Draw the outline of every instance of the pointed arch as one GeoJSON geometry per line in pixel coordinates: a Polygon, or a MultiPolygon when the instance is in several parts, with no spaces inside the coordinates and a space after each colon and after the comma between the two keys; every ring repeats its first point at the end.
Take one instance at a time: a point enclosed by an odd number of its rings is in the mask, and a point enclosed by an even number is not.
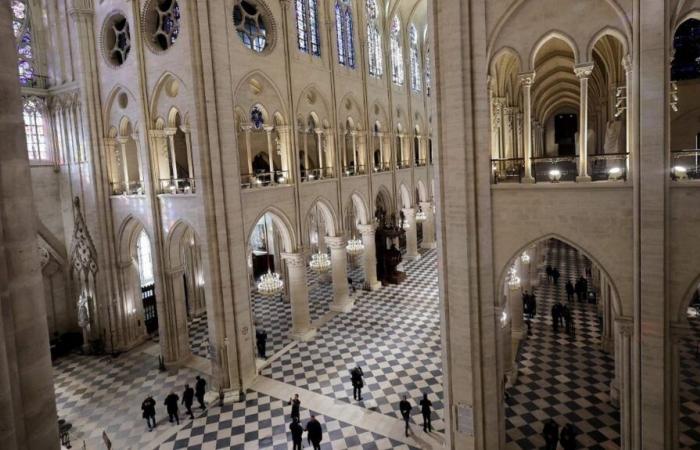
{"type": "Polygon", "coordinates": [[[136,254],[135,255],[136,244],[138,237],[142,231],[146,232],[150,240],[150,235],[141,221],[131,214],[129,214],[122,222],[118,230],[117,249],[117,259],[120,265],[127,265],[132,264],[136,254]]]}
{"type": "Polygon", "coordinates": [[[167,233],[165,245],[165,267],[167,271],[172,271],[184,269],[185,264],[183,248],[188,245],[195,245],[200,241],[193,226],[183,219],[179,219],[172,224],[167,233]]]}
{"type": "MultiPolygon", "coordinates": [[[[180,77],[169,71],[165,71],[158,79],[152,92],[149,108],[150,114],[152,118],[162,115],[164,111],[168,111],[172,107],[177,105],[176,99],[181,98],[180,94],[183,89],[187,89],[186,84],[180,77]],[[169,99],[167,107],[165,103],[166,99],[169,99]]],[[[181,107],[177,109],[182,109],[181,107]]]]}
{"type": "Polygon", "coordinates": [[[557,39],[562,41],[568,45],[573,53],[574,57],[574,64],[577,64],[581,62],[580,57],[580,52],[574,39],[564,32],[556,30],[551,30],[546,33],[536,42],[531,51],[529,58],[529,71],[534,71],[536,59],[539,51],[547,42],[553,39],[557,39]]]}
{"type": "Polygon", "coordinates": [[[249,226],[246,235],[246,247],[250,246],[250,239],[258,223],[266,214],[270,214],[271,219],[273,223],[277,228],[280,236],[282,239],[282,248],[285,253],[293,253],[296,247],[295,245],[296,239],[294,235],[294,229],[291,222],[284,212],[277,208],[269,205],[260,212],[249,226]]]}
{"type": "Polygon", "coordinates": [[[402,204],[402,208],[405,209],[412,208],[414,204],[411,193],[404,183],[401,183],[400,188],[400,192],[402,204]]]}
{"type": "Polygon", "coordinates": [[[367,203],[365,199],[362,194],[357,191],[353,191],[350,196],[350,200],[354,206],[357,212],[358,218],[361,224],[369,224],[370,215],[368,213],[367,203]]]}
{"type": "Polygon", "coordinates": [[[627,55],[630,53],[629,44],[624,34],[616,28],[609,26],[607,26],[596,33],[589,42],[586,51],[586,61],[593,61],[593,52],[596,45],[599,40],[606,36],[609,36],[617,40],[623,46],[623,55],[627,55]]]}
{"type": "MultiPolygon", "coordinates": [[[[317,196],[311,203],[306,215],[307,218],[312,217],[315,211],[315,209],[318,205],[319,210],[323,216],[324,222],[326,229],[326,235],[332,237],[336,236],[340,222],[338,220],[337,215],[332,205],[329,200],[322,196],[317,196]]],[[[309,231],[310,223],[307,223],[307,231],[309,231]]]]}

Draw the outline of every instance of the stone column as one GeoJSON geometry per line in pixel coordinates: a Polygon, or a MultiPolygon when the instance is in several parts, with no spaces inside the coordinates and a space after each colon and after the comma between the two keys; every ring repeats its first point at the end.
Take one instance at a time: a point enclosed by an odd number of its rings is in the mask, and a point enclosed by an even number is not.
{"type": "Polygon", "coordinates": [[[492,113],[491,134],[491,146],[492,150],[491,152],[492,158],[503,158],[502,139],[501,137],[502,121],[501,117],[504,98],[500,97],[493,97],[491,108],[492,113]]]}
{"type": "Polygon", "coordinates": [[[405,220],[408,227],[406,230],[406,260],[415,260],[420,258],[421,256],[418,251],[417,244],[417,226],[415,218],[416,212],[414,208],[407,208],[402,210],[404,214],[405,220]]]}
{"type": "Polygon", "coordinates": [[[503,108],[504,119],[504,152],[505,158],[514,158],[514,118],[515,108],[508,106],[503,108]]]}
{"type": "Polygon", "coordinates": [[[171,176],[172,180],[178,179],[177,164],[175,149],[174,138],[176,131],[175,129],[166,129],[165,133],[168,139],[169,157],[170,158],[171,170],[172,175],[171,176]]]}
{"type": "Polygon", "coordinates": [[[188,178],[193,181],[194,178],[194,168],[192,151],[191,134],[191,130],[187,125],[182,125],[180,128],[185,136],[186,148],[187,153],[188,171],[188,178]]]}
{"type": "Polygon", "coordinates": [[[128,137],[118,137],[117,141],[120,145],[121,161],[122,171],[124,186],[124,192],[128,194],[130,193],[130,183],[128,167],[128,159],[126,149],[126,145],[128,142],[128,137]]]}
{"type": "Polygon", "coordinates": [[[524,176],[522,180],[525,183],[534,183],[534,179],[532,175],[532,165],[531,161],[532,155],[532,119],[531,90],[535,77],[535,72],[521,73],[519,76],[523,91],[523,110],[524,131],[523,135],[524,143],[524,176]]]}
{"type": "Polygon", "coordinates": [[[275,128],[271,126],[265,126],[264,130],[266,133],[267,141],[267,145],[269,165],[270,179],[270,184],[272,185],[276,184],[275,174],[274,159],[274,154],[275,152],[272,137],[272,132],[275,128]]]}
{"type": "Polygon", "coordinates": [[[318,158],[319,178],[323,178],[325,174],[324,168],[323,155],[323,130],[319,128],[314,130],[315,134],[316,134],[317,146],[318,158]]]}
{"type": "Polygon", "coordinates": [[[248,176],[252,179],[253,175],[252,159],[251,136],[252,125],[243,125],[241,128],[243,129],[245,136],[246,153],[247,161],[246,167],[247,167],[248,176]]]}
{"type": "Polygon", "coordinates": [[[516,149],[515,156],[521,158],[523,155],[523,116],[522,112],[518,112],[516,116],[516,149]]]}
{"type": "Polygon", "coordinates": [[[119,178],[117,166],[116,153],[116,145],[117,143],[116,138],[104,138],[103,141],[104,141],[105,151],[107,155],[107,161],[108,177],[112,185],[110,188],[110,194],[114,194],[116,192],[115,188],[117,188],[119,183],[119,178]]]}
{"type": "Polygon", "coordinates": [[[277,126],[276,130],[278,134],[280,142],[280,147],[281,169],[284,173],[287,180],[293,179],[292,171],[290,171],[289,162],[289,156],[288,149],[290,148],[289,141],[289,126],[277,126]]]}
{"type": "Polygon", "coordinates": [[[524,310],[522,298],[521,283],[512,284],[508,283],[507,297],[511,319],[512,339],[522,340],[526,335],[524,324],[523,312],[524,310]]]}
{"type": "Polygon", "coordinates": [[[421,202],[420,204],[421,210],[425,213],[426,217],[422,224],[423,230],[423,236],[421,244],[421,248],[428,249],[433,249],[437,247],[437,244],[435,238],[435,216],[433,212],[433,206],[431,202],[421,202]]]}
{"type": "Polygon", "coordinates": [[[588,174],[587,160],[588,144],[588,80],[591,75],[594,66],[593,63],[586,63],[575,66],[574,71],[580,82],[580,98],[579,121],[579,160],[578,175],[576,179],[577,182],[588,182],[592,180],[588,174]]]}
{"type": "Polygon", "coordinates": [[[376,228],[375,224],[358,225],[358,229],[361,234],[363,243],[365,248],[363,255],[363,265],[365,282],[364,283],[364,289],[371,291],[378,290],[381,286],[381,282],[378,281],[376,267],[376,241],[375,243],[376,228]]]}
{"type": "Polygon", "coordinates": [[[611,288],[609,282],[605,276],[603,275],[600,282],[601,287],[600,292],[599,304],[602,304],[603,327],[601,339],[601,347],[605,352],[610,353],[614,351],[614,341],[612,320],[614,316],[612,297],[615,294],[611,292],[611,288]]]}
{"type": "MultiPolygon", "coordinates": [[[[634,429],[633,418],[633,400],[632,355],[631,338],[633,334],[633,321],[629,318],[618,318],[615,323],[617,328],[619,351],[615,359],[617,364],[619,362],[619,369],[616,363],[616,377],[611,388],[611,398],[614,404],[616,399],[618,399],[620,412],[620,429],[621,435],[629,439],[636,439],[632,434],[634,429]]],[[[638,448],[628,441],[624,444],[623,449],[627,449],[638,448]]]]}
{"type": "Polygon", "coordinates": [[[384,140],[383,133],[377,133],[376,135],[378,139],[379,145],[379,155],[380,153],[379,162],[379,171],[383,171],[385,163],[384,158],[384,140]]]}
{"type": "Polygon", "coordinates": [[[308,284],[306,264],[306,259],[304,255],[300,253],[283,253],[282,258],[286,261],[288,278],[287,281],[292,313],[292,326],[291,335],[293,339],[303,341],[311,340],[316,334],[316,330],[311,327],[311,323],[309,309],[308,284]]]}
{"type": "Polygon", "coordinates": [[[189,341],[184,284],[183,279],[184,269],[177,269],[166,273],[167,293],[164,299],[157,298],[158,318],[161,351],[166,362],[177,365],[181,363],[190,356],[191,352],[189,341]]]}
{"type": "Polygon", "coordinates": [[[332,279],[333,291],[333,302],[331,306],[331,311],[344,312],[348,312],[353,308],[354,302],[349,293],[347,266],[347,259],[346,242],[344,237],[333,237],[327,236],[325,240],[331,252],[332,279]]]}

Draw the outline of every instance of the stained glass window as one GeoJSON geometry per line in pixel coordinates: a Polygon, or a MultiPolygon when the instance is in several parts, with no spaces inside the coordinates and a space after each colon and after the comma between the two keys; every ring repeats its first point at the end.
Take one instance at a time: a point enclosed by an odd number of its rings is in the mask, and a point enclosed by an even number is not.
{"type": "Polygon", "coordinates": [[[353,29],[353,21],[350,0],[337,0],[335,8],[336,33],[338,52],[338,62],[346,67],[355,68],[355,55],[353,29]]]}
{"type": "Polygon", "coordinates": [[[259,106],[254,106],[251,111],[251,122],[254,128],[256,129],[260,129],[263,127],[264,123],[264,116],[262,111],[259,106]]]}
{"type": "Polygon", "coordinates": [[[422,88],[419,53],[418,36],[417,29],[413,23],[409,28],[410,59],[411,81],[411,87],[413,91],[420,92],[422,88]]]}
{"type": "Polygon", "coordinates": [[[429,97],[431,94],[431,89],[432,79],[431,70],[430,63],[431,65],[430,52],[430,47],[428,46],[426,47],[425,64],[425,73],[426,95],[429,97]]]}
{"type": "Polygon", "coordinates": [[[154,33],[153,38],[164,51],[175,43],[178,37],[180,29],[180,21],[181,15],[179,5],[176,0],[166,0],[156,6],[156,11],[158,18],[157,28],[154,33]]]}
{"type": "Polygon", "coordinates": [[[141,287],[150,285],[154,283],[154,278],[152,257],[150,240],[144,229],[142,230],[137,241],[137,257],[141,287]]]}
{"type": "Polygon", "coordinates": [[[368,22],[367,27],[368,55],[369,65],[369,72],[371,76],[380,77],[383,75],[383,57],[381,33],[380,34],[378,23],[378,9],[376,0],[367,0],[366,6],[367,12],[367,18],[368,22]]]}
{"type": "Polygon", "coordinates": [[[298,47],[300,51],[312,54],[316,56],[320,56],[320,36],[318,12],[318,0],[295,0],[295,7],[298,47]]]}
{"type": "Polygon", "coordinates": [[[700,21],[693,19],[689,19],[680,25],[675,33],[673,42],[674,50],[671,72],[673,80],[695,79],[700,78],[700,21]]]}
{"type": "Polygon", "coordinates": [[[233,19],[236,30],[240,38],[246,47],[258,53],[263,51],[267,45],[267,28],[264,15],[259,9],[258,6],[247,0],[240,0],[240,2],[234,6],[233,15],[233,19]]]}
{"type": "Polygon", "coordinates": [[[396,85],[403,86],[405,77],[404,70],[403,52],[401,42],[401,24],[398,16],[394,16],[391,25],[391,35],[390,35],[392,70],[392,80],[396,85]]]}
{"type": "Polygon", "coordinates": [[[23,99],[23,117],[24,121],[28,155],[30,160],[44,161],[48,161],[49,157],[45,139],[41,100],[33,97],[23,99]]]}
{"type": "Polygon", "coordinates": [[[21,86],[33,86],[35,82],[35,72],[33,42],[29,10],[26,0],[12,0],[11,4],[12,14],[12,24],[18,51],[18,73],[21,86]]]}

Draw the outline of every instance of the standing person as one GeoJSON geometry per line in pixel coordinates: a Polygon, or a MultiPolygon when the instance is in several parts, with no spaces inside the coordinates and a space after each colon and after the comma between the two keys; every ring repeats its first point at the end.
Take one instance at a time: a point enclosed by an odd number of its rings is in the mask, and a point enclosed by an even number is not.
{"type": "Polygon", "coordinates": [[[432,402],[428,398],[428,394],[424,393],[421,402],[420,400],[421,411],[423,419],[423,428],[424,432],[432,432],[431,416],[431,412],[432,402]]]}
{"type": "Polygon", "coordinates": [[[565,287],[565,288],[567,295],[567,302],[569,302],[573,301],[575,289],[574,290],[574,286],[571,281],[572,280],[567,280],[565,287]]]}
{"type": "Polygon", "coordinates": [[[310,420],[306,423],[307,438],[308,442],[313,445],[314,450],[320,450],[320,444],[322,440],[322,428],[320,423],[316,419],[312,414],[310,420]]]}
{"type": "Polygon", "coordinates": [[[291,418],[294,419],[300,420],[300,402],[299,395],[295,393],[294,398],[290,398],[289,404],[292,406],[291,411],[291,418]]]}
{"type": "Polygon", "coordinates": [[[581,301],[583,302],[587,302],[588,292],[588,283],[586,278],[582,276],[580,280],[581,280],[581,285],[582,297],[581,301]]]}
{"type": "Polygon", "coordinates": [[[404,395],[402,400],[400,401],[399,406],[400,411],[405,423],[405,435],[408,436],[409,434],[409,423],[412,407],[410,403],[407,399],[407,395],[404,395]]]}
{"type": "Polygon", "coordinates": [[[555,267],[552,271],[552,275],[555,286],[556,285],[558,284],[558,280],[560,276],[560,271],[556,268],[555,267]]]}
{"type": "Polygon", "coordinates": [[[206,410],[206,406],[204,402],[204,398],[206,390],[206,381],[202,378],[200,376],[196,376],[195,393],[198,402],[201,409],[206,410]]]}
{"type": "Polygon", "coordinates": [[[149,395],[142,403],[141,408],[143,412],[142,415],[146,420],[150,432],[156,427],[155,412],[156,401],[149,395]]]}
{"type": "Polygon", "coordinates": [[[529,316],[530,316],[530,319],[533,319],[536,314],[537,305],[537,301],[535,293],[533,292],[530,296],[530,304],[531,304],[529,316]]]}
{"type": "Polygon", "coordinates": [[[571,314],[570,310],[567,305],[563,305],[562,310],[562,314],[564,321],[566,333],[567,335],[571,336],[572,332],[571,331],[571,314]]]}
{"type": "Polygon", "coordinates": [[[555,307],[557,308],[557,312],[558,326],[564,327],[564,322],[563,305],[557,300],[555,307]]]}
{"type": "Polygon", "coordinates": [[[576,297],[578,302],[581,302],[582,300],[581,287],[581,282],[580,278],[576,280],[575,287],[576,297]]]}
{"type": "Polygon", "coordinates": [[[564,450],[575,450],[576,446],[576,429],[569,423],[564,426],[561,431],[559,441],[562,446],[564,450]]]}
{"type": "Polygon", "coordinates": [[[182,404],[184,404],[187,412],[190,416],[191,419],[195,419],[192,411],[192,407],[194,399],[194,395],[195,393],[193,389],[186,383],[182,398],[182,404]]]}
{"type": "Polygon", "coordinates": [[[262,328],[258,328],[256,331],[256,342],[258,353],[258,357],[263,358],[261,359],[266,359],[266,347],[267,335],[266,331],[262,328]]]}
{"type": "Polygon", "coordinates": [[[179,397],[172,391],[166,398],[164,402],[169,418],[170,423],[173,423],[174,418],[176,422],[179,426],[178,405],[179,397]]]}
{"type": "Polygon", "coordinates": [[[547,264],[546,268],[546,272],[548,281],[552,282],[553,273],[553,269],[551,265],[549,264],[547,264]]]}
{"type": "Polygon", "coordinates": [[[289,427],[292,436],[293,446],[293,450],[302,450],[302,441],[304,429],[299,422],[299,417],[293,417],[292,422],[289,427]]]}
{"type": "Polygon", "coordinates": [[[559,429],[558,424],[551,419],[548,419],[545,423],[543,429],[543,436],[546,444],[545,449],[548,450],[556,450],[559,438],[559,429]]]}
{"type": "Polygon", "coordinates": [[[351,380],[353,388],[353,396],[355,400],[362,400],[361,391],[364,385],[363,377],[363,373],[362,369],[358,366],[351,370],[351,380]]]}

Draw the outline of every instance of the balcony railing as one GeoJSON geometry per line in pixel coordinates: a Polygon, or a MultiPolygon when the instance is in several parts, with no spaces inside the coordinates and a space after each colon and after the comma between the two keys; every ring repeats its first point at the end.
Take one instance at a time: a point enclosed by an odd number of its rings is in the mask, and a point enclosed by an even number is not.
{"type": "Polygon", "coordinates": [[[366,173],[366,169],[364,165],[359,165],[357,166],[351,165],[343,167],[343,176],[346,177],[356,176],[361,175],[365,175],[366,173]]]}
{"type": "Polygon", "coordinates": [[[500,158],[491,160],[492,170],[492,183],[495,184],[512,182],[513,183],[517,183],[521,182],[524,172],[524,159],[520,158],[500,158]]]}
{"type": "Polygon", "coordinates": [[[323,168],[321,169],[317,169],[301,170],[302,182],[311,182],[326,179],[330,179],[335,178],[333,168],[323,168]]]}
{"type": "Polygon", "coordinates": [[[427,165],[427,163],[426,159],[419,159],[415,160],[415,166],[418,167],[422,167],[427,165]]]}
{"type": "Polygon", "coordinates": [[[280,170],[273,173],[267,172],[261,172],[254,174],[245,174],[241,176],[241,187],[244,189],[250,189],[281,185],[286,185],[290,183],[288,171],[282,171],[280,170]]]}
{"type": "Polygon", "coordinates": [[[700,179],[700,149],[689,149],[687,150],[677,150],[671,152],[671,178],[676,181],[691,180],[695,180],[700,179]]]}
{"type": "Polygon", "coordinates": [[[196,192],[195,184],[195,180],[191,178],[183,178],[179,179],[160,179],[160,192],[163,194],[191,194],[196,192]]]}
{"type": "Polygon", "coordinates": [[[399,169],[411,168],[410,160],[400,160],[396,162],[396,168],[399,169]]]}
{"type": "Polygon", "coordinates": [[[592,181],[608,181],[627,180],[628,164],[628,153],[609,153],[607,154],[588,155],[589,167],[589,171],[592,181]]]}
{"type": "Polygon", "coordinates": [[[577,156],[573,155],[571,156],[549,157],[540,157],[532,158],[533,171],[534,177],[536,182],[548,182],[575,181],[577,176],[577,156]]]}
{"type": "Polygon", "coordinates": [[[391,164],[389,163],[380,163],[375,165],[373,169],[374,173],[377,173],[391,171],[391,164]]]}
{"type": "Polygon", "coordinates": [[[132,181],[128,182],[116,182],[110,183],[112,195],[142,195],[144,192],[143,183],[140,181],[132,181]]]}

